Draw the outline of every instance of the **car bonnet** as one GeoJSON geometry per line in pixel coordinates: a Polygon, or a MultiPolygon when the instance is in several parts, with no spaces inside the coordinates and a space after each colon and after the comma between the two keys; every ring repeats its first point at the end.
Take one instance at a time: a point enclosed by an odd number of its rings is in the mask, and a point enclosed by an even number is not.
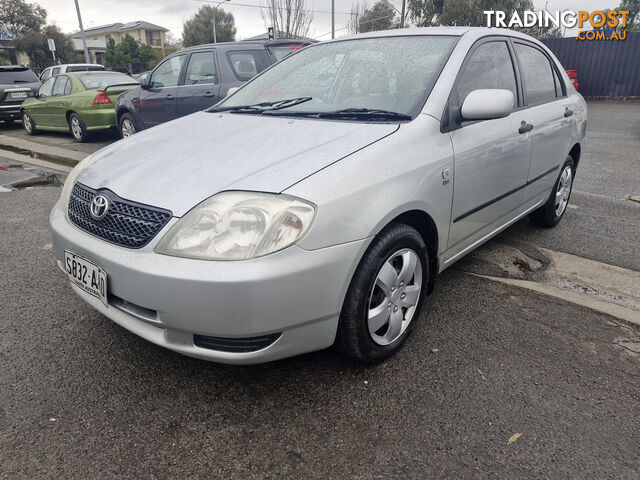
{"type": "Polygon", "coordinates": [[[396,131],[399,125],[287,118],[225,113],[201,112],[149,129],[100,150],[78,176],[78,181],[94,189],[107,188],[122,198],[171,210],[175,216],[182,216],[197,204],[216,193],[227,190],[244,190],[279,193],[295,183],[350,154],[396,131]]]}

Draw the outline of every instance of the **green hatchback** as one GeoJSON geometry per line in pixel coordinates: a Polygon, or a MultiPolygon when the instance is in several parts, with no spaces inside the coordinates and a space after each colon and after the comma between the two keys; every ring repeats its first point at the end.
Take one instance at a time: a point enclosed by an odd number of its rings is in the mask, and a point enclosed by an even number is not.
{"type": "Polygon", "coordinates": [[[36,95],[21,104],[21,115],[26,134],[33,135],[37,130],[60,131],[70,131],[77,143],[86,141],[90,131],[109,129],[117,126],[114,104],[119,94],[140,85],[135,79],[123,73],[103,71],[87,72],[67,73],[47,79],[40,87],[36,95]]]}

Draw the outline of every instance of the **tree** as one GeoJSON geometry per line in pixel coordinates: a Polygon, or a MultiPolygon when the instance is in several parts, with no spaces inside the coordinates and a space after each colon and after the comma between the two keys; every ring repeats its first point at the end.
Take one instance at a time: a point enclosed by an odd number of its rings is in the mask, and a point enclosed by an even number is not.
{"type": "Polygon", "coordinates": [[[73,63],[80,60],[80,54],[74,50],[73,44],[70,38],[66,35],[56,25],[50,25],[45,27],[42,31],[26,30],[12,42],[13,46],[19,51],[25,52],[29,58],[31,63],[38,66],[46,66],[54,64],[52,55],[48,47],[48,38],[54,39],[56,50],[56,59],[61,63],[73,63]]]}
{"type": "Polygon", "coordinates": [[[364,14],[365,10],[367,10],[367,5],[366,1],[357,0],[353,5],[352,3],[350,18],[349,22],[347,27],[349,32],[355,34],[359,33],[359,24],[360,20],[364,14]]]}
{"type": "Polygon", "coordinates": [[[393,6],[385,0],[379,0],[370,8],[366,8],[358,21],[358,33],[386,30],[394,28],[394,19],[396,15],[396,12],[393,6]]]}
{"type": "Polygon", "coordinates": [[[310,10],[306,8],[306,0],[269,0],[269,6],[262,9],[261,14],[265,27],[275,27],[276,32],[278,32],[278,38],[294,38],[307,37],[310,26],[314,16],[310,10]]]}
{"type": "Polygon", "coordinates": [[[29,4],[22,0],[0,0],[0,27],[9,31],[15,34],[22,33],[29,30],[34,31],[40,31],[46,23],[47,11],[37,4],[29,4]]]}
{"type": "Polygon", "coordinates": [[[127,34],[118,45],[111,37],[107,42],[104,58],[105,65],[111,67],[128,68],[129,64],[137,66],[141,69],[147,69],[154,58],[153,49],[148,45],[139,45],[131,35],[127,34]]]}
{"type": "Polygon", "coordinates": [[[234,41],[236,32],[235,22],[232,14],[227,12],[220,8],[216,8],[209,5],[203,5],[199,11],[183,23],[183,44],[185,47],[209,43],[213,43],[213,15],[215,9],[216,33],[216,41],[221,42],[234,41]]]}
{"type": "Polygon", "coordinates": [[[633,31],[635,32],[640,31],[640,0],[623,0],[619,7],[616,8],[617,11],[629,11],[629,14],[627,16],[627,25],[625,28],[629,31],[633,31]]]}

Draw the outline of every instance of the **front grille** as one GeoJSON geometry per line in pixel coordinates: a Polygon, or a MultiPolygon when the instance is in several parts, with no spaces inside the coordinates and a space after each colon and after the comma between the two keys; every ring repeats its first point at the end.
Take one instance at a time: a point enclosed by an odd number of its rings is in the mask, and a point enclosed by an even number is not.
{"type": "Polygon", "coordinates": [[[68,215],[70,220],[81,229],[95,236],[114,244],[128,248],[141,248],[151,241],[172,217],[172,212],[162,209],[123,199],[107,189],[94,190],[77,182],[72,191],[68,207],[68,215]],[[95,195],[103,195],[109,199],[109,206],[106,214],[102,219],[97,219],[92,216],[90,208],[95,195]]]}

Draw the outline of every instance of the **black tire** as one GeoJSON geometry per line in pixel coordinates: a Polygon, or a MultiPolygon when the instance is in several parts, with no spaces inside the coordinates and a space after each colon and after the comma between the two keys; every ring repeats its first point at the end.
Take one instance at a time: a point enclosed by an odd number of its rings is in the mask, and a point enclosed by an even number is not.
{"type": "Polygon", "coordinates": [[[76,142],[81,143],[86,142],[89,136],[89,132],[88,132],[85,124],[80,117],[80,116],[73,112],[69,117],[68,121],[70,130],[73,137],[76,142]]]}
{"type": "Polygon", "coordinates": [[[121,138],[125,138],[136,133],[140,131],[139,127],[133,116],[129,113],[124,113],[121,117],[118,124],[118,130],[121,138]],[[127,130],[123,129],[123,125],[125,122],[134,130],[133,133],[127,133],[127,130]]]}
{"type": "Polygon", "coordinates": [[[546,228],[551,228],[558,224],[566,212],[567,206],[569,202],[573,184],[573,179],[575,175],[575,169],[574,162],[571,156],[568,156],[560,171],[549,198],[544,205],[530,214],[529,219],[534,225],[546,228]],[[556,196],[561,184],[561,180],[566,169],[570,169],[571,176],[565,205],[559,213],[556,202],[556,196]]]}
{"type": "Polygon", "coordinates": [[[23,126],[27,135],[35,135],[36,133],[36,126],[31,117],[25,109],[21,113],[22,123],[23,121],[23,126]]]}
{"type": "MultiPolygon", "coordinates": [[[[383,361],[398,351],[410,334],[421,313],[429,276],[429,260],[426,246],[420,234],[413,228],[404,224],[396,223],[387,227],[374,239],[361,260],[350,283],[341,312],[335,345],[341,351],[359,362],[371,364],[383,361]],[[369,308],[374,300],[374,294],[382,293],[376,283],[378,274],[387,261],[396,253],[406,249],[413,251],[421,263],[421,282],[418,300],[412,315],[402,333],[388,344],[382,345],[375,341],[369,330],[368,319],[369,308]]],[[[416,285],[417,270],[412,280],[407,282],[405,288],[416,285]]],[[[387,297],[383,300],[379,305],[387,303],[387,297]]],[[[391,323],[380,328],[391,328],[391,323]]],[[[403,319],[406,312],[401,308],[403,319]]],[[[390,308],[396,308],[394,303],[390,308]]]]}

